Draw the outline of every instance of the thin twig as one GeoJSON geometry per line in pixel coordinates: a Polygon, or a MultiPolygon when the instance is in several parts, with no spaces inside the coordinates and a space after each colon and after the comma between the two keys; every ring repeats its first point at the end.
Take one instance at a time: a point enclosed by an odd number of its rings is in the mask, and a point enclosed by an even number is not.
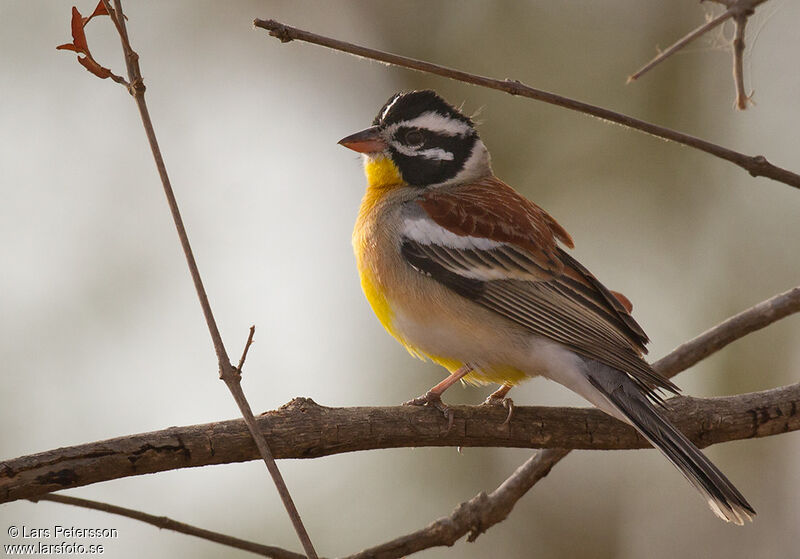
{"type": "Polygon", "coordinates": [[[162,516],[156,516],[140,511],[97,501],[55,494],[28,499],[33,502],[46,501],[60,503],[122,516],[153,525],[160,529],[165,529],[193,536],[234,548],[243,550],[274,559],[304,559],[304,555],[292,552],[281,548],[259,544],[220,533],[200,528],[162,516]]]}
{"type": "Polygon", "coordinates": [[[754,12],[756,6],[767,0],[714,0],[718,3],[725,5],[728,9],[720,15],[694,30],[668,48],[635,73],[628,78],[628,83],[635,80],[652,68],[679,50],[696,38],[717,27],[729,19],[733,18],[735,25],[735,37],[733,41],[733,72],[736,91],[736,107],[741,110],[746,109],[749,98],[745,93],[744,86],[743,70],[744,36],[747,20],[754,12]]]}
{"type": "Polygon", "coordinates": [[[761,155],[749,156],[699,138],[606,109],[531,87],[513,79],[497,80],[402,56],[392,54],[319,35],[295,28],[273,20],[255,19],[254,26],[268,30],[270,34],[283,42],[299,40],[386,63],[444,77],[541,101],[593,116],[697,149],[733,163],[749,172],[753,177],[762,176],[775,180],[800,189],[800,175],[774,165],[761,155]]]}
{"type": "Polygon", "coordinates": [[[736,340],[750,333],[761,329],[785,317],[800,311],[800,285],[775,296],[729,318],[691,340],[680,345],[667,355],[653,363],[653,367],[662,375],[670,377],[692,366],[736,340]]]}
{"type": "Polygon", "coordinates": [[[659,52],[659,54],[644,66],[628,77],[627,82],[630,83],[636,80],[651,69],[665,60],[679,50],[698,37],[715,28],[731,18],[735,12],[733,9],[728,9],[720,15],[712,19],[683,37],[663,51],[659,52]]]}
{"type": "Polygon", "coordinates": [[[506,518],[515,504],[534,484],[547,475],[552,467],[570,451],[559,449],[549,449],[535,454],[530,458],[496,489],[488,495],[482,492],[470,500],[457,506],[451,515],[438,519],[424,528],[382,544],[349,556],[344,559],[394,559],[436,546],[450,546],[468,533],[468,541],[473,541],[482,533],[492,526],[506,518]]]}
{"type": "Polygon", "coordinates": [[[119,33],[126,63],[130,85],[129,89],[136,102],[159,174],[180,241],[213,343],[218,360],[220,378],[226,383],[238,406],[271,476],[298,536],[309,558],[316,559],[317,555],[283,478],[276,464],[264,435],[258,429],[252,411],[241,387],[241,379],[239,371],[231,364],[209,302],[168,175],[145,100],[145,88],[140,70],[138,54],[131,47],[125,21],[121,0],[114,0],[114,6],[112,10],[108,0],[102,0],[119,33]]]}
{"type": "Polygon", "coordinates": [[[740,110],[746,110],[749,98],[745,92],[744,80],[743,61],[745,46],[745,28],[748,20],[748,16],[744,14],[739,14],[734,17],[735,27],[735,36],[733,42],[733,73],[736,91],[736,107],[740,110]]]}
{"type": "Polygon", "coordinates": [[[247,354],[251,345],[252,345],[255,331],[255,324],[250,327],[248,338],[245,345],[240,359],[237,368],[237,369],[241,374],[246,358],[247,354]]]}
{"type": "Polygon", "coordinates": [[[159,145],[144,97],[145,88],[138,62],[138,54],[131,48],[120,1],[114,0],[117,10],[108,10],[119,31],[131,85],[131,92],[136,102],[163,187],[189,269],[216,352],[221,372],[232,367],[209,302],[189,240],[159,145]]]}

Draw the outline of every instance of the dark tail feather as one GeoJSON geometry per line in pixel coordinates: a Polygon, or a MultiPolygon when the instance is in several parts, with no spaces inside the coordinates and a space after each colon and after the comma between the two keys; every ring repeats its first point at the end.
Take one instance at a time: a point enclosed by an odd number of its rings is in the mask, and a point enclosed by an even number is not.
{"type": "Polygon", "coordinates": [[[710,507],[716,515],[726,521],[742,525],[745,518],[751,521],[756,512],[752,507],[721,471],[702,454],[700,450],[659,413],[642,391],[626,374],[601,363],[586,359],[586,364],[589,381],[621,415],[641,433],[652,445],[660,450],[681,472],[687,479],[707,500],[710,507]]]}

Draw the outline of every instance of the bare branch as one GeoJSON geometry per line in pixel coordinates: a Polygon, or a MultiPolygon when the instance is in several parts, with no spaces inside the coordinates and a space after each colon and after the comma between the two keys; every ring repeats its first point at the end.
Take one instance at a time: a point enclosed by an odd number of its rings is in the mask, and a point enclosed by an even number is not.
{"type": "Polygon", "coordinates": [[[249,328],[249,334],[246,342],[240,359],[236,368],[241,374],[247,355],[248,351],[254,340],[255,328],[255,324],[249,328]]]}
{"type": "Polygon", "coordinates": [[[702,151],[735,164],[749,172],[754,177],[763,176],[800,189],[800,175],[774,165],[761,155],[749,156],[705,140],[600,107],[527,86],[516,80],[498,80],[469,73],[435,64],[364,47],[297,29],[276,21],[256,19],[253,24],[268,31],[282,42],[300,40],[358,56],[418,71],[437,75],[471,84],[541,101],[586,114],[633,129],[639,130],[660,138],[673,141],[702,151]]]}
{"type": "Polygon", "coordinates": [[[264,436],[258,428],[250,406],[241,387],[240,371],[234,367],[230,361],[210,305],[179,209],[160,149],[145,99],[145,88],[139,64],[139,56],[131,46],[126,26],[121,0],[114,0],[114,8],[110,4],[110,0],[102,0],[103,4],[112,20],[119,34],[126,63],[129,83],[129,90],[137,105],[180,241],[194,285],[217,356],[220,375],[233,396],[263,460],[271,476],[296,532],[309,558],[316,559],[317,555],[299,514],[264,436]]]}
{"type": "Polygon", "coordinates": [[[651,69],[668,58],[695,39],[720,25],[729,19],[734,15],[734,10],[728,9],[720,15],[712,19],[683,37],[663,51],[659,52],[657,56],[633,74],[629,76],[627,82],[629,83],[636,80],[651,69]]]}
{"type": "MultiPolygon", "coordinates": [[[[517,408],[509,429],[498,430],[497,426],[505,419],[505,410],[492,407],[458,407],[454,428],[444,436],[446,425],[440,414],[408,407],[335,409],[318,406],[307,400],[297,400],[292,404],[259,417],[259,429],[270,432],[277,457],[314,457],[341,452],[390,447],[388,441],[394,440],[394,446],[544,446],[595,448],[601,443],[601,432],[607,432],[622,447],[631,448],[644,443],[633,430],[596,410],[572,410],[561,408],[517,408]]],[[[35,497],[54,491],[118,478],[179,468],[251,460],[257,456],[240,421],[228,421],[183,428],[174,428],[54,450],[0,462],[0,502],[35,497]]],[[[746,334],[800,310],[800,288],[795,288],[761,303],[727,320],[688,343],[682,345],[653,365],[666,376],[671,376],[746,334]]],[[[745,406],[738,410],[751,417],[765,415],[748,407],[754,402],[735,396],[712,401],[745,406]]],[[[705,440],[719,440],[707,432],[695,431],[696,441],[702,445],[705,440]]],[[[762,430],[777,426],[782,430],[786,424],[776,415],[762,430]]],[[[764,404],[782,405],[771,391],[766,391],[764,404]]],[[[670,405],[700,401],[687,398],[670,400],[670,405]]],[[[794,417],[791,396],[786,418],[794,417]]],[[[680,427],[689,428],[689,424],[677,420],[680,427]]],[[[747,423],[739,415],[740,428],[747,423]]],[[[714,428],[727,428],[714,422],[714,428]]]]}
{"type": "Polygon", "coordinates": [[[473,541],[482,533],[493,525],[505,519],[511,511],[515,503],[537,482],[548,474],[553,465],[570,451],[560,449],[550,449],[535,454],[516,470],[514,474],[489,495],[481,492],[469,501],[461,503],[449,516],[440,518],[424,528],[393,540],[349,556],[344,559],[393,559],[436,546],[450,546],[463,536],[469,533],[468,540],[473,541]]]}
{"type": "Polygon", "coordinates": [[[796,287],[760,303],[728,319],[693,339],[677,347],[665,357],[653,363],[653,367],[664,376],[671,377],[681,371],[685,370],[734,341],[750,333],[761,329],[785,317],[800,311],[800,287],[796,287]]]}
{"type": "Polygon", "coordinates": [[[743,72],[744,34],[747,21],[758,5],[763,3],[767,0],[714,0],[718,3],[725,5],[728,9],[724,12],[688,34],[657,56],[642,68],[628,78],[628,83],[635,80],[652,68],[679,50],[696,38],[717,27],[729,19],[733,18],[735,25],[735,36],[733,42],[733,72],[736,91],[736,107],[741,110],[746,109],[749,97],[745,94],[743,72]]]}
{"type": "MultiPolygon", "coordinates": [[[[548,448],[536,453],[510,476],[501,486],[517,488],[517,491],[508,491],[499,499],[490,501],[480,494],[467,503],[463,503],[448,517],[440,519],[424,529],[368,550],[362,557],[369,557],[368,551],[379,552],[382,559],[402,557],[410,542],[416,545],[416,549],[453,544],[460,537],[469,531],[471,541],[494,524],[503,520],[523,495],[551,471],[553,467],[572,451],[561,448],[548,448]],[[463,507],[470,511],[470,517],[459,514],[463,507]],[[483,522],[474,524],[473,517],[487,519],[483,522]],[[449,531],[441,530],[440,526],[450,527],[449,531]],[[479,506],[483,511],[474,511],[479,506]]],[[[800,311],[800,286],[778,295],[751,308],[729,319],[679,347],[654,364],[654,368],[666,377],[672,377],[728,344],[789,314],[800,311]]],[[[750,411],[755,434],[764,425],[763,420],[774,413],[782,416],[786,413],[795,419],[798,415],[798,402],[789,402],[787,409],[755,409],[750,411]]],[[[692,439],[699,446],[703,446],[701,441],[692,439]]],[[[675,399],[670,400],[670,405],[674,405],[675,399]]],[[[683,430],[684,426],[675,424],[683,430]]],[[[499,488],[492,495],[498,494],[499,488]]]]}
{"type": "MultiPolygon", "coordinates": [[[[500,427],[508,414],[504,408],[485,406],[454,406],[455,417],[453,427],[448,431],[447,420],[434,410],[404,406],[388,407],[332,408],[319,405],[308,399],[297,398],[280,409],[261,415],[258,420],[260,430],[269,433],[276,458],[312,458],[354,451],[391,448],[435,446],[541,448],[616,449],[646,448],[650,445],[633,429],[598,410],[588,408],[516,407],[510,424],[500,427]]],[[[0,502],[37,497],[50,492],[126,477],[176,469],[253,460],[259,456],[241,419],[173,428],[58,449],[0,462],[0,502]]],[[[800,429],[800,384],[787,387],[727,397],[701,399],[686,397],[673,398],[668,401],[669,419],[700,447],[727,441],[766,436],[800,429]]]]}
{"type": "MultiPolygon", "coordinates": [[[[536,453],[521,466],[491,494],[480,493],[469,501],[460,504],[449,516],[438,519],[424,528],[348,557],[347,559],[365,559],[369,558],[392,559],[403,557],[410,553],[437,546],[450,546],[467,533],[469,541],[473,541],[492,526],[502,521],[508,516],[518,500],[540,480],[544,478],[559,461],[572,451],[562,448],[549,448],[536,453]]],[[[783,417],[787,413],[791,418],[785,425],[793,424],[790,430],[800,428],[800,383],[786,389],[795,394],[791,401],[777,408],[754,408],[749,411],[752,432],[757,433],[769,423],[773,414],[783,417]]],[[[694,434],[689,436],[699,446],[706,446],[710,441],[694,434]]],[[[727,422],[730,418],[722,413],[710,421],[727,422]]],[[[675,421],[676,425],[688,435],[685,423],[675,421]]],[[[693,400],[692,407],[701,401],[693,400]]],[[[682,398],[673,398],[670,403],[682,398]]],[[[748,398],[755,395],[742,395],[748,398]]]]}
{"type": "Polygon", "coordinates": [[[746,110],[749,97],[745,92],[744,81],[743,61],[745,46],[745,29],[748,19],[747,15],[740,14],[735,16],[734,20],[735,24],[735,35],[733,43],[733,73],[736,91],[736,107],[740,110],[746,110]]]}
{"type": "Polygon", "coordinates": [[[45,501],[60,503],[122,516],[153,525],[160,529],[165,529],[193,536],[274,559],[305,559],[304,555],[296,553],[276,547],[268,546],[237,538],[224,534],[203,529],[162,516],[156,516],[136,510],[96,501],[68,496],[54,494],[41,496],[30,500],[34,502],[45,501]]]}

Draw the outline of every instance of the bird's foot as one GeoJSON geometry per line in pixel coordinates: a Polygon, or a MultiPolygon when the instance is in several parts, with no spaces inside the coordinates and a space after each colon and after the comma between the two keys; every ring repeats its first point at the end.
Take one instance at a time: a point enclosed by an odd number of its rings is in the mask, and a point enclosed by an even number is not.
{"type": "Polygon", "coordinates": [[[488,406],[503,406],[508,412],[506,419],[501,425],[501,427],[508,425],[513,415],[515,405],[512,399],[501,396],[496,396],[493,394],[488,396],[481,405],[488,406]]]}
{"type": "Polygon", "coordinates": [[[454,411],[442,402],[440,393],[429,391],[423,395],[403,403],[406,406],[430,406],[434,407],[443,413],[448,422],[448,426],[447,431],[449,432],[453,425],[454,419],[454,411]]]}

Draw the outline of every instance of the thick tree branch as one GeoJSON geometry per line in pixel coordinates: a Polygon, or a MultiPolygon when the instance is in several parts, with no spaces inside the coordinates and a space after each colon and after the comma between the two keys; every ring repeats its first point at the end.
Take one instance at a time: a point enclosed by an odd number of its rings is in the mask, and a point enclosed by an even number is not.
{"type": "MultiPolygon", "coordinates": [[[[633,430],[595,410],[571,410],[555,408],[518,408],[507,429],[497,430],[506,410],[483,407],[458,407],[454,427],[449,433],[440,415],[429,410],[404,407],[335,409],[318,406],[307,400],[296,400],[289,405],[259,417],[259,430],[275,438],[276,456],[306,458],[341,452],[397,446],[445,445],[604,448],[633,448],[644,443],[633,430]],[[604,446],[602,432],[614,442],[604,446]]],[[[39,496],[49,492],[128,476],[179,468],[250,460],[257,456],[240,421],[227,421],[183,428],[174,428],[54,450],[0,462],[0,502],[39,496]]],[[[800,291],[799,287],[773,297],[729,319],[676,349],[653,366],[668,378],[742,336],[800,310],[800,291]]],[[[794,417],[791,393],[784,393],[776,400],[759,400],[759,406],[776,405],[782,410],[760,427],[762,434],[774,426],[783,429],[782,416],[794,417]],[[785,394],[790,408],[787,412],[781,407],[785,394]]],[[[755,408],[749,394],[707,401],[740,403],[738,428],[753,424],[742,420],[741,411],[752,417],[765,417],[755,408]]],[[[700,445],[720,440],[701,429],[695,433],[700,445]]],[[[698,400],[683,398],[670,400],[670,405],[680,406],[698,400]]],[[[770,399],[776,396],[772,390],[760,394],[770,399]]],[[[724,424],[711,424],[712,428],[729,428],[724,424]]],[[[711,403],[708,411],[713,414],[717,404],[711,403]]]]}
{"type": "MultiPolygon", "coordinates": [[[[517,489],[503,493],[500,498],[488,499],[482,493],[466,503],[462,503],[450,516],[439,519],[425,528],[362,552],[356,557],[371,557],[377,554],[383,559],[392,559],[403,556],[411,544],[417,550],[438,546],[451,545],[465,534],[469,533],[468,540],[472,541],[493,525],[505,519],[520,498],[551,471],[554,466],[572,451],[561,448],[548,448],[535,453],[500,486],[517,489]]],[[[759,304],[727,320],[674,350],[669,355],[654,363],[654,368],[666,377],[671,377],[739,338],[800,309],[800,288],[794,288],[759,304]]],[[[754,432],[759,430],[759,415],[764,418],[764,408],[753,411],[754,432]]],[[[797,402],[788,404],[788,413],[792,416],[797,416],[797,402]]]]}
{"type": "MultiPolygon", "coordinates": [[[[259,430],[269,434],[276,458],[312,458],[348,452],[384,448],[438,446],[536,448],[623,449],[645,448],[650,445],[633,429],[598,410],[585,408],[517,407],[510,423],[501,427],[507,411],[497,407],[473,406],[454,406],[455,416],[453,427],[448,431],[446,421],[435,410],[407,407],[332,408],[321,406],[308,399],[298,398],[278,410],[264,414],[258,418],[259,430]]],[[[173,428],[53,450],[0,463],[0,502],[38,497],[49,492],[125,477],[183,468],[253,460],[259,456],[241,419],[214,423],[173,428]]],[[[727,397],[705,399],[679,397],[668,400],[669,418],[701,448],[719,442],[772,435],[800,429],[800,384],[770,390],[727,397]]]]}
{"type": "Polygon", "coordinates": [[[254,25],[267,31],[282,42],[300,40],[358,56],[414,70],[437,75],[471,84],[541,101],[593,116],[697,149],[740,166],[754,177],[763,176],[800,189],[800,175],[772,164],[762,155],[750,156],[696,137],[603,108],[531,87],[513,79],[498,80],[426,62],[365,47],[319,35],[289,26],[273,20],[255,19],[254,25]]]}

